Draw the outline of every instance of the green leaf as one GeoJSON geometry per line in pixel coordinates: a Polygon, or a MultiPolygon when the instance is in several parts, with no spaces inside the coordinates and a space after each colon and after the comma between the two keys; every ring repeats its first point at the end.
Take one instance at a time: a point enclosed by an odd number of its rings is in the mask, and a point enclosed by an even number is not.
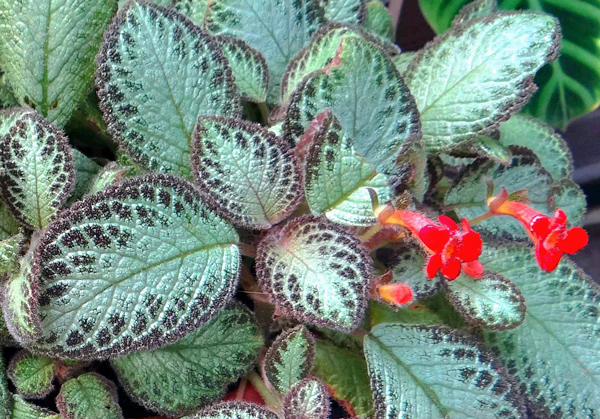
{"type": "Polygon", "coordinates": [[[241,39],[264,56],[270,72],[270,81],[268,101],[277,104],[280,98],[280,82],[289,61],[303,48],[309,43],[313,34],[324,22],[324,11],[318,0],[211,0],[206,18],[206,26],[212,33],[230,35],[241,39]]]}
{"type": "MultiPolygon", "coordinates": [[[[197,25],[203,27],[205,23],[206,14],[207,14],[210,1],[208,0],[162,0],[163,2],[174,3],[173,7],[180,13],[185,15],[197,25]]],[[[165,6],[168,4],[164,4],[165,6]]]]}
{"type": "Polygon", "coordinates": [[[452,22],[453,26],[483,17],[489,16],[498,11],[498,4],[497,0],[474,0],[462,7],[452,22]]]}
{"type": "Polygon", "coordinates": [[[262,54],[240,39],[233,37],[221,35],[215,38],[222,48],[224,56],[226,57],[232,70],[236,86],[242,98],[248,101],[260,103],[266,101],[269,83],[269,73],[266,61],[262,54]]]}
{"type": "Polygon", "coordinates": [[[182,419],[279,419],[277,414],[253,403],[227,402],[223,402],[211,406],[202,410],[195,415],[183,417],[182,419]]]}
{"type": "Polygon", "coordinates": [[[264,372],[269,382],[280,394],[285,395],[290,389],[294,385],[306,377],[310,371],[314,360],[315,343],[312,334],[302,325],[301,325],[283,332],[279,335],[266,353],[264,361],[264,372]]]}
{"type": "Polygon", "coordinates": [[[97,86],[101,109],[108,124],[108,130],[119,142],[135,162],[147,169],[191,178],[189,158],[193,130],[198,117],[202,115],[240,116],[240,105],[231,71],[217,43],[206,33],[179,14],[148,2],[131,2],[120,11],[108,30],[98,58],[97,86]]]}
{"type": "Polygon", "coordinates": [[[447,327],[414,326],[388,323],[378,325],[365,337],[364,346],[373,392],[376,418],[398,418],[401,414],[413,417],[482,419],[493,418],[523,418],[524,412],[516,384],[499,366],[497,360],[471,338],[462,335],[447,327]]]}
{"type": "Polygon", "coordinates": [[[571,178],[573,171],[573,161],[571,152],[567,144],[558,133],[557,133],[550,127],[541,122],[530,117],[519,115],[515,115],[507,121],[500,124],[500,143],[505,146],[513,145],[526,147],[532,150],[540,160],[541,164],[552,176],[555,181],[565,178],[571,178]]]}
{"type": "Polygon", "coordinates": [[[502,332],[489,332],[485,334],[486,342],[500,351],[500,357],[510,371],[522,384],[521,388],[531,401],[530,407],[537,417],[550,417],[579,418],[596,416],[600,405],[600,340],[598,336],[600,289],[595,283],[567,258],[563,258],[557,269],[549,273],[544,272],[537,265],[532,247],[516,245],[488,245],[484,247],[480,260],[489,269],[498,272],[512,281],[521,291],[526,301],[527,315],[523,324],[514,330],[502,332]]]}
{"type": "Polygon", "coordinates": [[[355,37],[341,39],[331,65],[322,70],[316,71],[302,81],[292,96],[284,124],[284,135],[291,142],[296,142],[316,116],[328,108],[332,110],[349,136],[355,140],[354,146],[357,152],[376,167],[378,172],[390,175],[396,171],[395,163],[401,151],[418,139],[420,134],[420,126],[418,114],[413,99],[389,58],[383,50],[374,43],[355,37]]]}
{"type": "Polygon", "coordinates": [[[284,414],[286,419],[329,419],[329,408],[330,402],[326,387],[317,379],[309,377],[294,385],[285,396],[283,399],[283,404],[284,414]]]}
{"type": "Polygon", "coordinates": [[[12,397],[13,397],[9,390],[8,385],[6,373],[5,362],[0,350],[0,416],[4,418],[10,418],[13,402],[12,397]]]}
{"type": "Polygon", "coordinates": [[[376,223],[370,189],[376,193],[380,202],[387,202],[392,200],[392,193],[388,184],[388,179],[386,175],[377,173],[374,166],[359,155],[353,147],[354,141],[348,136],[332,113],[328,112],[315,136],[306,160],[305,191],[306,199],[313,214],[317,215],[324,214],[328,219],[337,223],[352,226],[368,226],[376,223]]]}
{"type": "Polygon", "coordinates": [[[98,51],[98,46],[112,16],[117,0],[98,1],[94,0],[0,0],[0,63],[20,105],[32,107],[51,122],[60,126],[64,125],[87,93],[92,83],[95,66],[94,58],[98,51]]]}
{"type": "Polygon", "coordinates": [[[317,340],[316,355],[314,373],[324,381],[332,392],[333,397],[346,407],[351,407],[355,414],[362,417],[372,417],[373,413],[372,399],[367,368],[364,358],[354,351],[339,347],[322,340],[317,340]]]}
{"type": "Polygon", "coordinates": [[[469,323],[475,326],[481,326],[486,329],[497,330],[504,330],[513,329],[524,322],[526,311],[523,297],[518,288],[509,280],[498,274],[487,271],[482,278],[476,279],[461,275],[455,280],[448,282],[448,297],[452,305],[465,319],[469,323]]]}
{"type": "MultiPolygon", "coordinates": [[[[600,48],[598,44],[600,33],[597,29],[600,21],[600,5],[594,1],[568,0],[499,0],[499,9],[527,9],[537,12],[545,12],[553,15],[559,20],[564,36],[561,43],[560,57],[554,62],[541,69],[534,82],[541,87],[524,110],[532,115],[544,120],[550,124],[564,130],[570,121],[595,109],[600,99],[600,48]]],[[[421,9],[429,22],[438,33],[450,26],[450,22],[459,9],[470,0],[447,1],[443,0],[420,0],[421,9]]]]}
{"type": "Polygon", "coordinates": [[[100,170],[94,179],[89,189],[88,193],[92,194],[103,191],[110,186],[119,182],[128,172],[129,168],[119,166],[116,162],[110,162],[100,170]]]}
{"type": "Polygon", "coordinates": [[[193,146],[192,165],[195,181],[209,198],[215,209],[238,225],[249,228],[268,229],[289,215],[297,206],[301,198],[301,174],[291,148],[276,135],[258,124],[235,119],[215,118],[200,118],[196,127],[193,146]]]}
{"type": "Polygon", "coordinates": [[[75,175],[72,152],[67,139],[63,133],[36,113],[17,110],[9,110],[19,118],[11,125],[0,146],[0,182],[2,195],[9,209],[18,221],[30,229],[43,229],[63,205],[73,191],[75,175]]]}
{"type": "Polygon", "coordinates": [[[372,275],[372,261],[362,243],[347,230],[327,220],[310,216],[294,218],[283,227],[273,231],[260,242],[257,253],[257,272],[260,285],[271,297],[277,308],[284,314],[301,320],[306,323],[348,332],[356,328],[363,316],[366,307],[368,288],[372,275]]]}
{"type": "Polygon", "coordinates": [[[98,374],[94,373],[87,373],[75,378],[71,379],[65,382],[62,386],[59,394],[56,399],[56,404],[59,411],[65,419],[86,419],[90,418],[99,419],[122,419],[123,415],[117,401],[117,395],[116,386],[110,381],[98,374]]]}
{"type": "Polygon", "coordinates": [[[82,198],[82,196],[88,193],[97,175],[101,171],[101,166],[96,163],[92,160],[76,149],[72,149],[75,171],[76,170],[74,191],[68,201],[72,203],[82,198]]]}
{"type": "Polygon", "coordinates": [[[18,393],[24,397],[29,398],[44,399],[54,388],[53,382],[56,369],[56,365],[52,359],[42,356],[35,355],[23,350],[22,350],[12,358],[8,368],[8,373],[18,393]]]}
{"type": "Polygon", "coordinates": [[[374,0],[366,3],[366,15],[363,27],[373,34],[386,41],[393,42],[395,38],[395,30],[392,18],[387,8],[379,0],[374,0]]]}
{"type": "Polygon", "coordinates": [[[444,323],[439,315],[425,306],[398,307],[376,301],[371,301],[369,313],[370,317],[370,322],[371,328],[382,323],[400,323],[407,324],[430,325],[439,325],[444,323]]]}
{"type": "Polygon", "coordinates": [[[23,245],[25,241],[25,236],[22,234],[18,234],[1,241],[0,242],[0,278],[14,271],[18,266],[18,257],[23,245]]]}
{"type": "MultiPolygon", "coordinates": [[[[508,166],[489,161],[478,160],[465,168],[461,174],[455,181],[445,197],[444,204],[453,207],[460,218],[472,219],[486,212],[487,185],[485,181],[492,181],[495,195],[499,193],[504,186],[509,194],[521,190],[528,190],[527,196],[531,201],[528,205],[548,215],[553,215],[548,205],[552,186],[552,179],[549,173],[543,169],[535,155],[527,150],[510,147],[513,157],[510,165],[508,166]]],[[[478,223],[474,228],[480,232],[485,232],[495,236],[513,239],[526,239],[528,236],[521,223],[517,220],[507,216],[497,216],[478,223]]]]}
{"type": "Polygon", "coordinates": [[[184,413],[197,410],[199,406],[205,405],[221,398],[227,385],[235,381],[254,363],[263,344],[263,338],[253,316],[239,304],[223,309],[211,322],[170,345],[150,351],[133,353],[111,361],[125,390],[134,400],[152,410],[171,416],[178,416],[184,413]]]}
{"type": "Polygon", "coordinates": [[[483,136],[476,139],[471,147],[474,149],[476,155],[481,155],[488,158],[500,163],[509,164],[511,156],[509,151],[501,142],[496,139],[487,136],[483,136]]]}
{"type": "Polygon", "coordinates": [[[12,414],[9,419],[65,419],[59,414],[57,414],[51,411],[33,404],[26,401],[18,395],[14,395],[12,405],[12,414]]]}
{"type": "Polygon", "coordinates": [[[398,72],[402,76],[404,76],[413,60],[417,57],[418,52],[403,52],[391,58],[398,72]]]}
{"type": "Polygon", "coordinates": [[[0,108],[7,108],[14,107],[18,106],[18,102],[14,95],[14,91],[8,82],[6,75],[5,75],[0,68],[0,108]]]}
{"type": "Polygon", "coordinates": [[[580,225],[586,212],[587,206],[586,197],[580,186],[568,179],[563,179],[561,182],[553,186],[552,192],[549,203],[550,213],[559,208],[560,208],[567,214],[569,226],[576,226],[580,225]]]}
{"type": "Polygon", "coordinates": [[[319,0],[324,9],[325,17],[328,21],[344,23],[348,24],[359,25],[363,23],[365,16],[365,4],[364,0],[319,0]]]}
{"type": "Polygon", "coordinates": [[[520,109],[536,90],[532,78],[539,68],[556,57],[560,33],[558,22],[551,16],[527,12],[515,13],[506,12],[456,26],[425,47],[414,60],[404,77],[417,103],[421,118],[424,143],[431,152],[438,152],[470,139],[493,132],[498,128],[498,124],[520,109]]]}
{"type": "Polygon", "coordinates": [[[240,267],[240,255],[236,244],[239,239],[234,229],[205,206],[198,191],[190,184],[178,178],[155,174],[128,179],[102,193],[89,195],[66,211],[48,227],[36,248],[36,266],[40,273],[40,313],[43,335],[33,346],[39,353],[74,359],[96,359],[122,355],[134,350],[149,349],[171,343],[210,320],[227,302],[235,291],[240,267]]]}

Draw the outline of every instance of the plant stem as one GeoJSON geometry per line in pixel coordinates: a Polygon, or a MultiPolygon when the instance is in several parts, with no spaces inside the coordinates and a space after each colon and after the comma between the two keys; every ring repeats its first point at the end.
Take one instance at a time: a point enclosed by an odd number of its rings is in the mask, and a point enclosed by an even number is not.
{"type": "Polygon", "coordinates": [[[279,396],[270,391],[260,377],[254,370],[248,374],[247,378],[252,384],[259,393],[268,406],[273,409],[277,411],[282,411],[282,404],[279,396]]]}
{"type": "Polygon", "coordinates": [[[472,225],[474,225],[485,220],[490,218],[495,215],[491,212],[489,211],[471,220],[469,220],[469,224],[472,225]]]}

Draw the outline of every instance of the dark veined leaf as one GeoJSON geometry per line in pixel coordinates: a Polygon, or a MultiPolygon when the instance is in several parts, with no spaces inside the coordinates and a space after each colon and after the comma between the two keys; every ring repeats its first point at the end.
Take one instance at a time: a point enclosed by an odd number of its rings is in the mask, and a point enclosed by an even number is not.
{"type": "Polygon", "coordinates": [[[294,385],[306,377],[310,372],[314,359],[315,343],[312,334],[302,324],[281,333],[273,343],[265,355],[264,364],[264,372],[269,382],[280,394],[285,395],[290,389],[294,385]]]}
{"type": "Polygon", "coordinates": [[[101,166],[76,149],[72,149],[74,161],[75,175],[75,183],[74,190],[68,202],[72,203],[80,199],[87,193],[88,193],[97,175],[101,169],[101,166]]]}
{"type": "Polygon", "coordinates": [[[192,164],[195,181],[209,198],[215,210],[232,220],[236,225],[253,228],[268,229],[286,217],[296,208],[301,198],[301,174],[292,148],[279,137],[258,124],[235,119],[214,118],[200,118],[194,134],[192,164]]]}
{"type": "Polygon", "coordinates": [[[133,353],[111,361],[126,392],[135,400],[150,409],[171,416],[178,416],[184,413],[197,410],[199,406],[205,405],[221,398],[227,385],[236,380],[254,363],[263,344],[263,338],[253,316],[239,304],[222,309],[211,322],[172,344],[155,350],[133,353]]]}
{"type": "Polygon", "coordinates": [[[386,6],[382,4],[380,0],[373,0],[366,3],[366,9],[364,27],[366,29],[371,33],[386,41],[393,42],[395,38],[395,30],[392,18],[386,6]]]}
{"type": "Polygon", "coordinates": [[[524,418],[524,411],[515,382],[501,368],[498,361],[471,338],[462,335],[447,327],[415,326],[389,323],[377,325],[365,339],[364,344],[374,400],[376,418],[396,418],[404,414],[412,417],[481,419],[494,418],[524,418]]]}
{"type": "Polygon", "coordinates": [[[20,395],[14,395],[12,402],[12,412],[11,416],[6,416],[12,419],[64,419],[61,415],[26,401],[20,395]]]}
{"type": "Polygon", "coordinates": [[[549,203],[550,213],[559,208],[560,208],[565,212],[568,218],[568,226],[575,226],[580,225],[586,212],[587,206],[586,197],[580,186],[569,179],[564,179],[553,187],[549,203]]]}
{"type": "MultiPolygon", "coordinates": [[[[487,212],[487,181],[492,181],[495,195],[501,192],[502,187],[506,188],[509,194],[522,190],[527,190],[527,196],[530,201],[529,205],[538,210],[548,215],[553,215],[548,205],[552,190],[552,179],[549,173],[542,168],[536,156],[526,149],[509,147],[513,155],[511,164],[507,166],[490,161],[478,160],[465,168],[462,173],[455,181],[446,196],[444,201],[445,205],[454,208],[458,216],[471,219],[487,212]]],[[[526,232],[519,221],[507,216],[497,216],[478,223],[474,228],[478,231],[488,233],[495,236],[513,239],[524,239],[528,237],[526,232]]]]}
{"type": "Polygon", "coordinates": [[[329,419],[329,414],[330,402],[326,387],[317,379],[310,377],[295,384],[283,398],[283,404],[284,414],[286,419],[329,419]]]}
{"type": "Polygon", "coordinates": [[[206,18],[206,28],[213,33],[229,35],[242,39],[251,47],[263,54],[268,66],[270,74],[270,81],[268,101],[277,104],[279,100],[281,78],[289,61],[303,48],[310,42],[311,37],[324,22],[324,11],[318,0],[211,0],[206,18]]]}
{"type": "Polygon", "coordinates": [[[284,314],[301,320],[306,323],[323,326],[342,331],[350,331],[356,328],[364,313],[366,307],[368,286],[372,276],[372,261],[362,243],[345,229],[324,219],[310,216],[304,216],[292,220],[283,227],[273,231],[259,243],[257,258],[257,272],[260,285],[268,293],[278,309],[284,314]]]}
{"type": "Polygon", "coordinates": [[[491,133],[498,128],[498,124],[520,109],[536,90],[531,78],[547,62],[556,58],[560,33],[558,22],[550,16],[528,12],[512,13],[506,12],[457,25],[421,50],[405,74],[405,78],[419,109],[423,130],[423,142],[431,152],[436,152],[450,148],[464,141],[491,133]],[[449,55],[456,58],[448,61],[449,55]]]}
{"type": "Polygon", "coordinates": [[[73,191],[75,175],[72,153],[67,138],[60,130],[36,113],[20,110],[7,110],[15,117],[0,145],[0,182],[2,195],[9,209],[18,221],[30,229],[43,229],[62,206],[73,191]]]}
{"type": "Polygon", "coordinates": [[[95,65],[94,60],[102,36],[112,16],[117,0],[98,1],[94,0],[1,0],[0,5],[0,65],[4,70],[20,106],[30,106],[50,121],[60,126],[64,125],[88,91],[93,79],[95,65]]]}
{"type": "Polygon", "coordinates": [[[474,279],[463,274],[453,281],[448,281],[448,298],[454,307],[465,319],[470,324],[493,330],[502,330],[513,329],[523,323],[526,313],[524,299],[518,288],[509,280],[498,274],[487,271],[482,278],[474,279]]]}
{"type": "Polygon", "coordinates": [[[340,224],[355,226],[368,226],[376,223],[371,195],[372,191],[378,196],[379,202],[387,202],[393,199],[387,176],[376,172],[375,167],[359,155],[353,147],[354,142],[342,128],[339,122],[329,110],[315,136],[305,163],[305,194],[307,202],[313,214],[318,215],[323,214],[330,220],[340,224]]]}
{"type": "Polygon", "coordinates": [[[56,369],[56,364],[52,359],[42,356],[32,354],[25,350],[21,350],[12,358],[8,367],[8,374],[18,393],[24,397],[29,398],[35,398],[44,399],[54,388],[53,382],[56,369]]]}
{"type": "Polygon", "coordinates": [[[11,413],[13,402],[12,397],[13,397],[9,390],[8,385],[4,358],[0,355],[0,413],[1,417],[7,418],[11,418],[11,413]]]}
{"type": "MultiPolygon", "coordinates": [[[[541,69],[534,82],[541,87],[524,110],[552,125],[564,130],[570,121],[595,109],[600,99],[600,48],[597,43],[600,38],[600,5],[595,1],[567,0],[498,0],[499,9],[528,9],[532,11],[549,13],[557,17],[562,27],[563,37],[561,45],[560,57],[554,62],[541,69]]],[[[461,7],[469,2],[469,0],[448,1],[444,0],[419,0],[421,9],[429,22],[438,33],[443,31],[450,26],[450,22],[461,7]]]]}
{"type": "Polygon", "coordinates": [[[128,179],[102,193],[89,195],[66,211],[48,227],[36,248],[35,271],[40,273],[40,312],[43,334],[34,346],[39,353],[74,359],[95,359],[121,355],[133,350],[154,348],[175,341],[210,320],[229,300],[236,289],[240,266],[240,255],[237,247],[238,235],[231,226],[206,207],[198,191],[190,184],[178,178],[155,174],[128,179]]]}
{"type": "Polygon", "coordinates": [[[279,419],[277,414],[267,409],[252,403],[230,402],[222,402],[204,409],[194,415],[181,418],[184,419],[279,419]]]}
{"type": "Polygon", "coordinates": [[[323,340],[317,340],[317,346],[314,373],[321,378],[332,392],[332,396],[350,412],[362,417],[372,417],[373,413],[372,399],[366,362],[362,356],[356,351],[340,347],[323,340]]]}
{"type": "Polygon", "coordinates": [[[217,43],[207,34],[178,13],[143,0],[128,3],[117,15],[106,34],[98,59],[97,83],[101,109],[108,124],[108,130],[120,143],[128,154],[139,164],[147,169],[191,178],[189,158],[193,130],[198,117],[202,115],[238,116],[240,112],[240,103],[231,71],[217,43]]]}
{"type": "Polygon", "coordinates": [[[18,256],[22,249],[23,244],[25,240],[25,236],[22,234],[18,234],[1,241],[0,242],[0,278],[3,278],[7,274],[14,272],[18,265],[18,256]]]}
{"type": "Polygon", "coordinates": [[[485,336],[486,342],[500,351],[500,357],[510,371],[521,383],[521,387],[530,400],[535,417],[570,418],[597,417],[600,404],[600,338],[599,318],[600,290],[595,283],[567,258],[563,258],[558,268],[548,274],[540,269],[529,246],[486,244],[480,259],[487,269],[493,270],[510,279],[521,291],[526,301],[527,313],[523,324],[513,330],[502,332],[487,332],[485,336]]]}
{"type": "Polygon", "coordinates": [[[116,387],[111,381],[96,373],[87,373],[69,380],[62,384],[60,392],[56,399],[56,404],[59,411],[64,419],[122,419],[123,415],[120,407],[117,401],[117,392],[116,387]]]}
{"type": "Polygon", "coordinates": [[[365,4],[364,0],[320,0],[325,13],[325,17],[328,21],[359,25],[364,22],[365,14],[365,4]]]}
{"type": "Polygon", "coordinates": [[[374,43],[357,37],[341,38],[329,67],[314,72],[302,81],[292,96],[284,124],[284,135],[291,142],[296,142],[316,116],[328,108],[332,110],[346,132],[355,141],[354,146],[357,152],[376,167],[378,172],[390,175],[396,171],[396,160],[403,149],[419,139],[420,133],[420,126],[418,114],[413,98],[386,53],[374,43]]]}

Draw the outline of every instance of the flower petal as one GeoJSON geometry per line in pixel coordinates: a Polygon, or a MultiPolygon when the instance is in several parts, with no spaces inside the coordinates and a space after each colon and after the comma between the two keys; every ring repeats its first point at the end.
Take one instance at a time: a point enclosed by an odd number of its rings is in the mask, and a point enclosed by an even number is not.
{"type": "Polygon", "coordinates": [[[450,238],[450,234],[447,229],[439,226],[433,225],[427,225],[419,230],[419,239],[430,249],[434,252],[438,253],[442,251],[444,247],[450,238]]]}
{"type": "Polygon", "coordinates": [[[539,215],[534,217],[531,222],[529,227],[535,237],[543,240],[546,236],[550,233],[551,229],[550,225],[552,220],[548,217],[543,215],[539,215]]]}
{"type": "Polygon", "coordinates": [[[430,279],[433,278],[442,267],[442,258],[440,254],[436,254],[431,256],[428,262],[426,267],[426,271],[427,275],[430,279]]]}
{"type": "Polygon", "coordinates": [[[438,217],[438,221],[443,225],[447,227],[451,231],[455,231],[459,228],[458,227],[457,223],[449,217],[445,215],[441,215],[438,217]]]}
{"type": "Polygon", "coordinates": [[[568,254],[573,254],[577,252],[587,245],[589,240],[587,232],[583,229],[579,227],[573,227],[566,232],[565,236],[558,244],[561,251],[568,254]]]}
{"type": "Polygon", "coordinates": [[[544,271],[549,272],[553,271],[559,263],[563,253],[562,251],[556,248],[546,249],[544,246],[542,240],[536,244],[535,252],[537,261],[540,266],[544,271]]]}
{"type": "Polygon", "coordinates": [[[456,279],[460,273],[461,269],[461,264],[458,258],[451,258],[443,265],[442,270],[443,275],[450,280],[456,279]]]}
{"type": "Polygon", "coordinates": [[[475,260],[470,262],[466,262],[462,264],[462,271],[468,276],[474,278],[482,278],[484,269],[482,264],[477,260],[475,260]]]}
{"type": "Polygon", "coordinates": [[[567,219],[567,217],[565,213],[562,209],[558,208],[554,213],[553,222],[555,225],[560,226],[564,228],[566,227],[567,219]]]}
{"type": "Polygon", "coordinates": [[[454,256],[458,257],[461,261],[466,262],[476,261],[481,254],[482,248],[482,240],[480,236],[477,232],[471,230],[466,233],[462,235],[457,246],[454,256]]]}

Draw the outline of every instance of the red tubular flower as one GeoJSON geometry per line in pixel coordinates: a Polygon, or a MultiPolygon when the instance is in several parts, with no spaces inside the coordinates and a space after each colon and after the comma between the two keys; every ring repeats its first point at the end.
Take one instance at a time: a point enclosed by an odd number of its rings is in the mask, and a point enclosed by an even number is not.
{"type": "Polygon", "coordinates": [[[508,215],[517,219],[522,223],[535,245],[535,252],[537,261],[542,269],[549,272],[555,269],[564,253],[573,254],[577,252],[588,244],[588,233],[580,227],[567,228],[567,217],[563,210],[557,208],[552,219],[524,203],[508,200],[506,190],[497,197],[492,198],[487,202],[493,215],[508,215]]]}
{"type": "Polygon", "coordinates": [[[429,278],[433,278],[440,270],[444,276],[450,280],[456,279],[462,270],[467,275],[476,278],[481,278],[483,271],[483,265],[477,260],[481,253],[482,241],[479,234],[472,230],[467,220],[463,219],[461,223],[462,232],[454,221],[445,215],[438,217],[439,224],[416,212],[403,210],[394,210],[390,207],[386,207],[378,213],[378,221],[382,224],[395,224],[403,226],[409,229],[431,255],[426,268],[426,272],[429,278]]]}
{"type": "Polygon", "coordinates": [[[404,305],[410,303],[413,299],[413,293],[412,289],[409,285],[397,283],[392,284],[384,285],[379,287],[378,292],[381,299],[389,303],[397,305],[404,305]]]}

